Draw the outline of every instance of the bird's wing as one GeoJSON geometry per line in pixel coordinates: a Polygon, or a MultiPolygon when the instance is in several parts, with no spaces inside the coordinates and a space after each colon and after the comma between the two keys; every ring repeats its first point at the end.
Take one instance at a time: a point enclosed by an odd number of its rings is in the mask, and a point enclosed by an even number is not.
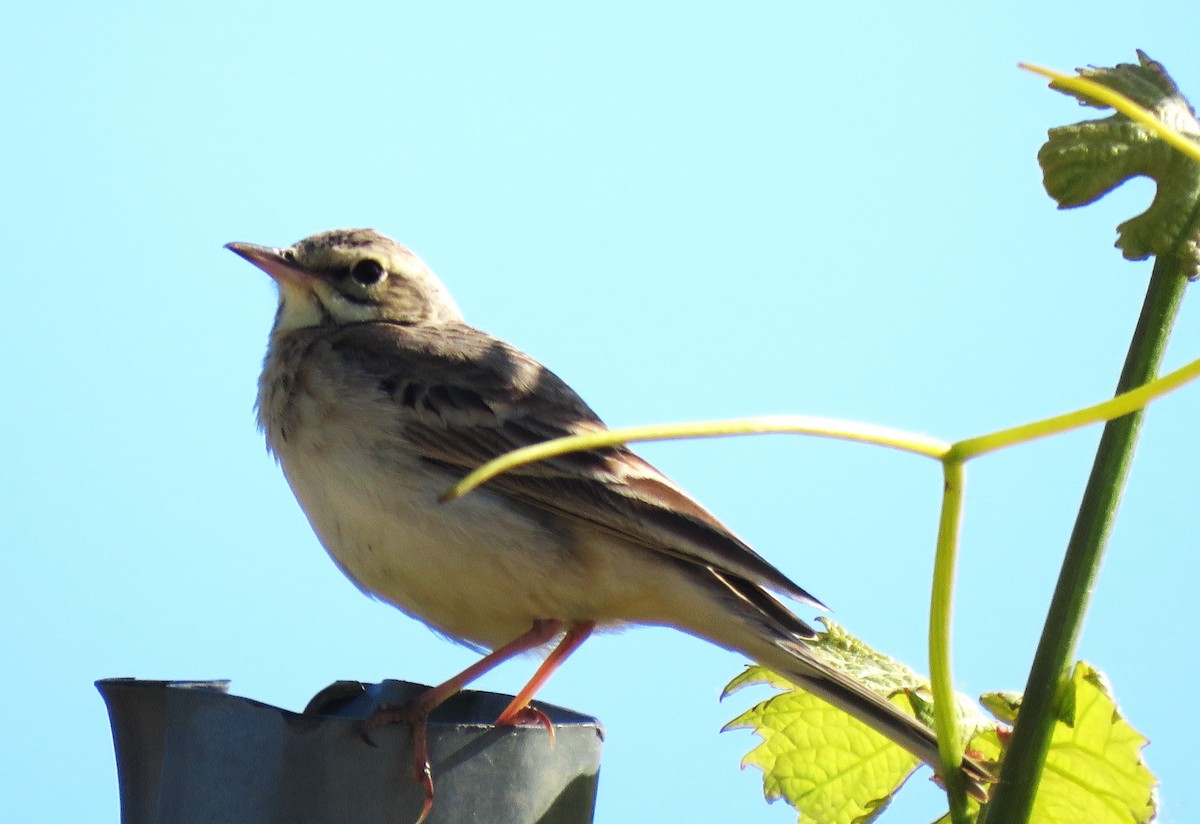
{"type": "MultiPolygon", "coordinates": [[[[403,437],[421,449],[426,459],[462,475],[511,450],[559,437],[604,429],[598,417],[563,381],[525,354],[465,324],[429,328],[374,322],[338,327],[324,342],[341,368],[365,373],[395,405],[403,437]]],[[[823,605],[766,561],[663,474],[624,446],[572,453],[516,468],[487,482],[486,488],[518,501],[601,527],[649,549],[740,578],[823,609],[823,605]]]]}

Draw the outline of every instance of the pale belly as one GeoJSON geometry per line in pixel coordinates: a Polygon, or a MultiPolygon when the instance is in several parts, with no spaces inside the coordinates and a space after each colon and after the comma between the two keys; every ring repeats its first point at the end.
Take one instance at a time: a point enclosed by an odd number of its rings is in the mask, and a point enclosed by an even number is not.
{"type": "Polygon", "coordinates": [[[538,619],[591,620],[610,626],[628,622],[659,623],[671,617],[662,613],[664,574],[671,575],[661,557],[589,529],[581,532],[564,520],[530,508],[512,507],[484,489],[443,505],[437,498],[455,478],[414,459],[403,471],[386,471],[380,461],[347,453],[335,458],[319,449],[291,450],[286,447],[277,450],[284,472],[319,538],[340,569],[366,592],[388,602],[451,637],[492,648],[519,637],[538,619]]]}

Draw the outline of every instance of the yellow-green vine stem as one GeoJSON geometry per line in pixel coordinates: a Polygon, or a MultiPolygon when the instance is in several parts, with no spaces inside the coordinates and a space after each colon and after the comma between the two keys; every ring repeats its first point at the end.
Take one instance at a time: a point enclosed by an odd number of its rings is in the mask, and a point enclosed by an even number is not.
{"type": "Polygon", "coordinates": [[[951,628],[956,559],[963,504],[965,473],[962,461],[947,457],[942,460],[944,476],[943,498],[937,540],[930,613],[929,636],[930,676],[934,702],[934,721],[943,768],[942,775],[948,795],[951,817],[954,824],[968,824],[968,814],[966,789],[961,768],[963,754],[951,665],[951,628]]]}
{"type": "Polygon", "coordinates": [[[966,460],[1011,446],[1030,442],[1034,440],[1100,422],[1110,421],[1145,407],[1152,401],[1178,388],[1200,376],[1200,358],[1150,383],[1118,395],[1113,398],[1082,409],[956,442],[951,447],[946,459],[966,460]]]}
{"type": "Polygon", "coordinates": [[[1143,127],[1168,144],[1200,163],[1200,146],[1173,128],[1166,125],[1153,113],[1138,105],[1121,93],[1100,83],[1075,75],[1071,75],[1033,64],[1019,63],[1020,67],[1053,80],[1060,87],[1081,93],[1112,107],[1143,127]]]}
{"type": "MultiPolygon", "coordinates": [[[[1058,699],[1067,678],[1089,599],[1124,486],[1145,409],[1140,409],[1105,424],[1030,674],[1023,700],[994,797],[985,810],[983,820],[991,824],[1025,824],[1029,819],[1058,710],[1058,699]]],[[[1175,256],[1160,256],[1156,261],[1143,307],[1116,390],[1125,393],[1155,378],[1187,284],[1184,269],[1175,256]]]]}
{"type": "Polygon", "coordinates": [[[584,434],[568,436],[521,448],[505,454],[474,470],[443,493],[440,499],[444,502],[455,500],[493,478],[516,467],[575,451],[608,447],[634,442],[688,438],[706,438],[758,434],[799,434],[833,438],[888,447],[940,460],[951,448],[949,443],[923,435],[871,424],[812,416],[780,415],[742,419],[630,427],[612,430],[604,429],[584,434]]]}

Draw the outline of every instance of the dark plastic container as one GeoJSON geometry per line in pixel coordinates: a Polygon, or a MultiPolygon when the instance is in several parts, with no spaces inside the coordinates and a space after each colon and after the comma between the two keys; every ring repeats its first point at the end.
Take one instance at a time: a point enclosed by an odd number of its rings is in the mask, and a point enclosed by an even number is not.
{"type": "MultiPolygon", "coordinates": [[[[419,814],[425,795],[415,779],[410,729],[400,724],[373,731],[374,748],[362,738],[360,722],[381,704],[401,704],[428,687],[397,680],[374,684],[340,681],[321,691],[300,714],[228,694],[228,681],[153,681],[109,678],[95,683],[107,705],[112,726],[120,786],[121,824],[412,824],[419,814]]],[[[436,798],[427,824],[483,822],[490,824],[586,824],[593,819],[603,732],[596,720],[556,706],[534,702],[555,726],[555,741],[540,724],[497,728],[491,723],[507,705],[510,696],[464,690],[433,712],[427,734],[436,798]]]]}

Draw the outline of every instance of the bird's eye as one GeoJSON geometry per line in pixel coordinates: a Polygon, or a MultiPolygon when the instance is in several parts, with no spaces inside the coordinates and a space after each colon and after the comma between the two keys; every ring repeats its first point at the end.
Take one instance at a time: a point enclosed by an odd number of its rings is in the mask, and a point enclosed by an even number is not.
{"type": "Polygon", "coordinates": [[[383,277],[385,273],[383,266],[377,260],[366,258],[355,263],[350,271],[350,276],[358,283],[364,286],[370,286],[379,282],[383,277]]]}
{"type": "Polygon", "coordinates": [[[286,261],[294,263],[296,261],[296,257],[295,252],[291,249],[287,249],[283,251],[283,256],[286,261]]]}

